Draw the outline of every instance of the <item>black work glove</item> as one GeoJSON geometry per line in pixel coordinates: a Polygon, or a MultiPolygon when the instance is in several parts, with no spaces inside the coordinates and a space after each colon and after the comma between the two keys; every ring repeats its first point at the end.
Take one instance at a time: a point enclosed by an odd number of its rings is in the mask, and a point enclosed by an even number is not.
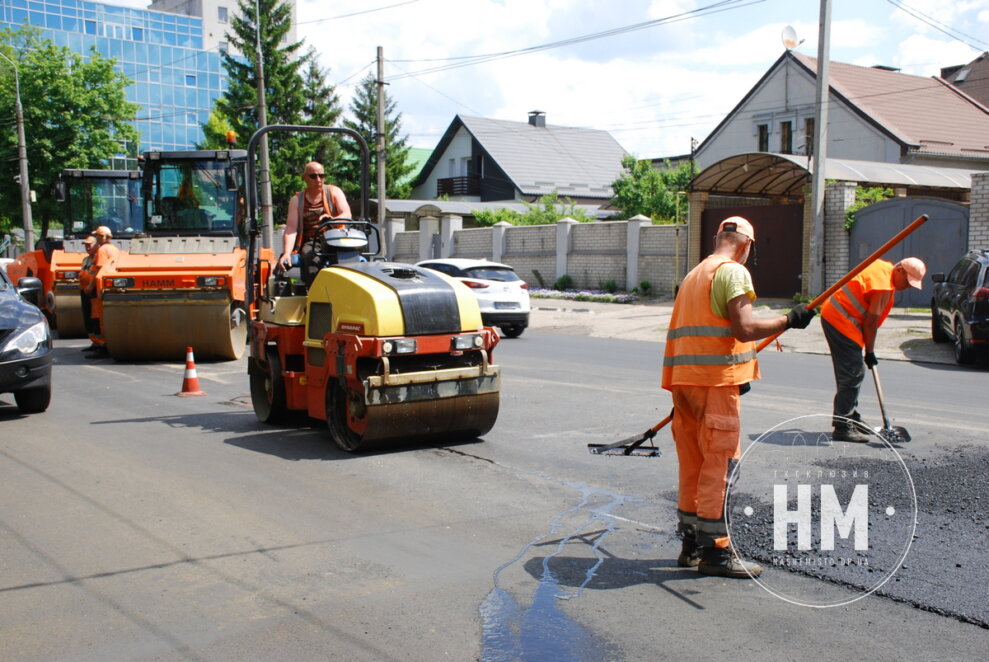
{"type": "Polygon", "coordinates": [[[742,396],[749,392],[751,389],[751,383],[743,383],[738,386],[739,390],[739,395],[742,396]]]}
{"type": "Polygon", "coordinates": [[[816,309],[808,309],[803,305],[797,305],[787,313],[787,329],[792,328],[805,329],[816,314],[816,309]]]}
{"type": "Polygon", "coordinates": [[[874,367],[878,364],[878,360],[874,352],[867,352],[864,357],[864,361],[866,366],[870,369],[874,367]]]}

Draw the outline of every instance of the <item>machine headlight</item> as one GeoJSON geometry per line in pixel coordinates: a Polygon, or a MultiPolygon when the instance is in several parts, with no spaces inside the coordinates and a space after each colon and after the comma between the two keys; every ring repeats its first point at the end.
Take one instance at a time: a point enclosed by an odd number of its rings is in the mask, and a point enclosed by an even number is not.
{"type": "Polygon", "coordinates": [[[387,340],[382,343],[382,352],[387,355],[394,354],[406,354],[415,353],[417,348],[416,340],[411,338],[403,338],[394,340],[387,340]]]}
{"type": "Polygon", "coordinates": [[[455,336],[452,340],[452,350],[465,350],[475,348],[479,348],[483,346],[483,337],[480,335],[467,335],[463,336],[455,336]]]}
{"type": "Polygon", "coordinates": [[[74,280],[78,279],[78,272],[74,271],[63,271],[61,272],[57,272],[57,277],[60,279],[70,280],[74,280]]]}
{"type": "Polygon", "coordinates": [[[215,276],[201,276],[197,278],[197,286],[202,287],[217,287],[225,284],[225,280],[223,277],[215,276]]]}
{"type": "Polygon", "coordinates": [[[49,328],[45,321],[41,321],[12,335],[3,345],[2,355],[18,354],[22,357],[37,353],[41,348],[50,346],[51,341],[49,328]]]}
{"type": "Polygon", "coordinates": [[[134,283],[134,278],[119,277],[117,278],[111,278],[107,280],[106,286],[117,288],[122,288],[133,287],[134,283]]]}

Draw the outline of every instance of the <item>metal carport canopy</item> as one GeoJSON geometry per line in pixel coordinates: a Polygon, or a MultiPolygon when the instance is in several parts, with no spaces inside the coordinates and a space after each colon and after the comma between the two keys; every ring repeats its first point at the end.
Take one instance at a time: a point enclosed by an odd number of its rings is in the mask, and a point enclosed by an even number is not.
{"type": "MultiPolygon", "coordinates": [[[[690,185],[693,191],[727,195],[793,196],[802,195],[804,187],[808,185],[812,170],[806,156],[760,152],[735,155],[711,165],[693,179],[690,185]]],[[[983,171],[965,169],[828,158],[825,165],[825,175],[827,180],[852,181],[865,185],[904,186],[949,189],[970,189],[971,175],[983,171]]]]}

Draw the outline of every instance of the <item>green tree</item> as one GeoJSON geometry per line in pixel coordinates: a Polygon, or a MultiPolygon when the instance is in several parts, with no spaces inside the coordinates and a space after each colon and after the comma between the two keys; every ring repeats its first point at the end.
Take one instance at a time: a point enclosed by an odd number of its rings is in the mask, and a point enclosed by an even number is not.
{"type": "Polygon", "coordinates": [[[567,197],[562,199],[555,192],[543,196],[535,203],[523,203],[527,210],[524,214],[505,208],[501,208],[493,210],[481,210],[475,213],[475,220],[479,226],[490,226],[500,222],[507,222],[517,226],[526,225],[543,225],[552,224],[569,217],[579,222],[590,222],[594,220],[584,210],[567,197]]]}
{"type": "Polygon", "coordinates": [[[631,156],[627,156],[622,159],[623,173],[612,184],[614,195],[614,204],[626,218],[639,214],[646,215],[659,222],[684,222],[686,211],[686,204],[681,200],[678,205],[678,197],[688,189],[689,183],[696,174],[696,169],[690,161],[674,168],[667,160],[665,169],[660,170],[653,167],[649,160],[638,160],[631,156]]]}
{"type": "MultiPolygon", "coordinates": [[[[305,102],[303,110],[303,123],[318,126],[337,126],[342,112],[334,86],[327,82],[327,72],[318,65],[316,51],[310,50],[307,56],[303,77],[303,87],[305,102]]],[[[304,147],[311,160],[322,162],[329,173],[334,173],[342,157],[341,140],[333,134],[311,134],[303,137],[304,147]]]]}
{"type": "MultiPolygon", "coordinates": [[[[384,95],[385,150],[386,164],[386,198],[397,199],[407,199],[411,192],[411,182],[403,181],[416,166],[408,163],[409,148],[407,144],[407,136],[401,136],[401,113],[395,113],[395,103],[386,91],[384,95]]],[[[368,144],[370,152],[370,196],[377,199],[376,180],[377,90],[376,78],[370,72],[360,83],[351,102],[350,110],[353,118],[344,120],[345,126],[358,132],[368,144]]],[[[344,153],[343,170],[345,174],[339,182],[349,199],[355,199],[359,196],[360,176],[360,152],[355,142],[349,140],[342,143],[344,153]]]]}
{"type": "MultiPolygon", "coordinates": [[[[114,60],[103,57],[94,50],[86,58],[39,36],[38,30],[31,28],[22,28],[15,31],[0,30],[0,50],[18,65],[31,188],[37,192],[37,202],[32,207],[34,221],[44,229],[61,216],[61,209],[50,194],[54,183],[63,168],[106,168],[110,159],[128,149],[130,156],[135,157],[139,133],[132,124],[139,106],[126,101],[125,88],[133,82],[113,69],[114,60]]],[[[7,231],[13,225],[20,226],[21,212],[19,186],[14,177],[19,171],[17,134],[15,120],[15,82],[13,68],[5,61],[0,59],[0,118],[4,118],[0,141],[0,231],[7,231]]]]}
{"type": "MultiPolygon", "coordinates": [[[[304,91],[302,69],[307,59],[299,53],[301,42],[282,44],[291,29],[291,6],[282,0],[256,0],[260,16],[261,51],[265,83],[266,117],[268,124],[302,124],[304,119],[306,102],[304,91]]],[[[258,127],[257,63],[257,24],[254,0],[238,0],[238,12],[234,12],[227,35],[229,43],[243,54],[243,60],[224,53],[223,63],[228,75],[228,90],[216,103],[216,111],[229,122],[236,134],[240,146],[245,146],[258,127]]],[[[270,169],[272,184],[272,200],[275,223],[283,223],[289,198],[301,187],[300,174],[307,159],[303,140],[299,135],[275,132],[269,134],[270,169]]]]}
{"type": "Polygon", "coordinates": [[[202,127],[204,137],[203,141],[197,144],[197,149],[204,150],[209,150],[224,149],[228,147],[227,138],[228,132],[235,131],[232,124],[223,113],[214,108],[210,114],[206,123],[202,127]]]}

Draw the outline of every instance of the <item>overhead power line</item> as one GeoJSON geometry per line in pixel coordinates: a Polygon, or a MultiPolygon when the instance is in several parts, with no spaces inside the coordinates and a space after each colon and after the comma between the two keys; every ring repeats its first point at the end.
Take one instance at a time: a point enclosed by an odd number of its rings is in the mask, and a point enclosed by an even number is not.
{"type": "Polygon", "coordinates": [[[398,7],[418,2],[420,0],[407,0],[405,1],[390,5],[353,12],[341,15],[308,21],[296,22],[295,25],[302,25],[315,24],[371,13],[398,7]]]}
{"type": "Polygon", "coordinates": [[[391,80],[437,72],[484,63],[489,61],[533,53],[619,35],[660,25],[672,23],[761,3],[766,0],[724,0],[700,8],[661,18],[569,38],[544,44],[507,51],[479,55],[454,57],[437,60],[391,60],[395,62],[447,62],[447,64],[438,65],[392,77],[391,80]]]}
{"type": "Polygon", "coordinates": [[[887,0],[888,3],[907,14],[928,25],[938,31],[955,40],[965,44],[977,51],[984,51],[989,43],[960,31],[914,8],[908,6],[898,0],[887,0]],[[982,46],[977,46],[966,39],[974,41],[982,46]]]}

